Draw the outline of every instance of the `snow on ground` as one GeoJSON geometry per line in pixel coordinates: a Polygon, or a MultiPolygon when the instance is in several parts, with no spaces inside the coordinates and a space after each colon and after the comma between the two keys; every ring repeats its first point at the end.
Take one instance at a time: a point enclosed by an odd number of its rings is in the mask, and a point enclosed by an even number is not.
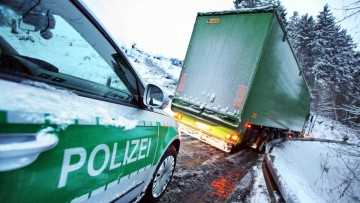
{"type": "MultiPolygon", "coordinates": [[[[301,141],[300,146],[290,146],[284,151],[277,151],[283,154],[277,157],[275,162],[286,178],[290,178],[289,184],[301,198],[302,202],[355,202],[359,200],[350,199],[356,192],[356,190],[360,191],[359,182],[353,181],[350,185],[343,177],[351,176],[350,172],[346,167],[345,163],[351,164],[350,158],[339,150],[333,150],[337,148],[330,147],[330,151],[326,151],[328,148],[315,143],[311,144],[301,141]],[[298,162],[293,160],[294,155],[302,159],[298,162]],[[345,191],[347,184],[350,187],[345,191]],[[299,149],[294,152],[293,148],[299,149]]],[[[181,69],[180,67],[172,65],[171,61],[162,57],[154,56],[146,54],[135,48],[127,49],[123,47],[123,51],[126,52],[132,64],[144,79],[146,83],[154,83],[164,88],[169,95],[173,95],[181,69]]],[[[342,141],[345,135],[349,138],[347,142],[360,143],[360,137],[357,132],[337,122],[322,116],[318,116],[316,120],[311,134],[308,134],[309,137],[342,141]]],[[[261,163],[253,167],[252,174],[255,180],[253,184],[250,196],[247,201],[252,203],[261,202],[270,202],[270,200],[262,172],[261,163]]],[[[172,113],[169,106],[165,110],[170,114],[172,113]]],[[[351,180],[359,178],[358,175],[351,180]]],[[[337,144],[327,144],[335,146],[337,144]]],[[[353,164],[348,167],[354,167],[353,164]]],[[[242,182],[246,180],[245,176],[242,182]]]]}
{"type": "MultiPolygon", "coordinates": [[[[285,178],[289,179],[289,184],[294,191],[299,197],[302,202],[354,202],[359,201],[355,191],[360,191],[359,181],[358,181],[359,167],[354,169],[358,174],[354,175],[347,167],[355,167],[354,163],[348,155],[346,151],[337,149],[336,144],[327,144],[324,146],[318,142],[309,143],[305,142],[301,142],[298,146],[291,145],[283,150],[279,148],[277,152],[282,154],[277,156],[275,163],[285,178]],[[300,161],[294,161],[294,157],[298,157],[300,161]],[[350,183],[346,177],[352,177],[350,183]]],[[[127,54],[132,64],[144,79],[146,83],[152,83],[163,87],[169,95],[173,95],[180,74],[181,68],[172,64],[170,60],[162,57],[145,54],[136,48],[128,49],[122,48],[127,54]]],[[[345,136],[349,137],[348,142],[355,143],[360,143],[360,137],[357,132],[337,122],[319,115],[315,121],[314,127],[309,137],[342,141],[345,136]]],[[[261,163],[253,167],[252,174],[255,180],[252,186],[251,193],[247,201],[252,203],[263,202],[270,202],[269,196],[262,171],[261,163]]],[[[165,110],[170,114],[172,113],[169,107],[165,110]]],[[[246,175],[241,182],[246,182],[246,175]]],[[[239,182],[239,187],[243,186],[239,182]]]]}
{"type": "MultiPolygon", "coordinates": [[[[303,202],[360,202],[359,190],[360,192],[360,160],[358,156],[360,152],[359,147],[345,147],[339,144],[332,143],[292,141],[283,143],[272,152],[275,157],[275,166],[287,181],[294,194],[303,202]]],[[[39,58],[43,56],[54,60],[49,62],[60,68],[64,73],[85,67],[93,67],[97,70],[96,74],[86,76],[86,78],[96,78],[95,76],[103,72],[107,65],[100,58],[95,51],[90,49],[88,44],[78,40],[82,38],[76,33],[70,33],[71,29],[54,30],[54,42],[60,43],[47,45],[44,40],[35,35],[22,33],[16,36],[11,36],[10,28],[0,28],[0,32],[9,34],[2,36],[8,41],[14,42],[17,48],[30,44],[38,51],[28,54],[39,58]],[[58,56],[77,58],[78,60],[59,60],[49,57],[48,53],[58,56]],[[69,48],[66,50],[53,49],[60,46],[69,48]],[[73,36],[73,39],[66,39],[67,35],[73,36]],[[80,50],[89,50],[86,54],[80,50]],[[67,65],[62,64],[66,61],[67,65]]],[[[176,87],[181,70],[182,61],[146,53],[133,46],[129,48],[122,47],[122,51],[127,55],[130,62],[146,83],[151,83],[163,87],[167,94],[173,95],[176,87]]],[[[26,98],[33,98],[36,90],[37,97],[47,98],[45,107],[51,106],[56,100],[59,105],[64,98],[72,102],[67,104],[65,108],[76,109],[83,114],[69,115],[63,115],[63,112],[73,112],[65,111],[63,106],[55,109],[61,109],[61,112],[50,112],[58,113],[59,117],[48,118],[60,123],[65,123],[67,118],[87,119],[101,116],[108,121],[109,125],[121,126],[127,129],[133,128],[138,120],[121,117],[114,119],[108,106],[98,106],[89,116],[84,109],[95,106],[88,101],[79,101],[85,100],[65,91],[53,89],[45,85],[42,89],[28,87],[28,91],[23,92],[17,97],[26,98]]],[[[360,143],[360,137],[359,133],[337,122],[322,116],[317,116],[312,132],[307,136],[317,138],[343,141],[344,137],[348,137],[348,142],[355,143],[360,143]]],[[[253,167],[252,174],[255,178],[250,196],[249,202],[270,202],[260,164],[253,167]]],[[[2,100],[2,106],[7,105],[9,109],[22,110],[26,106],[12,106],[18,104],[14,101],[2,100]]],[[[13,98],[5,94],[12,94],[11,85],[1,85],[10,89],[2,89],[4,98],[13,98]]],[[[248,173],[236,187],[241,187],[245,184],[249,184],[250,173],[248,173]]],[[[63,25],[57,27],[65,27],[64,21],[57,19],[57,23],[63,25]]],[[[40,115],[39,118],[28,118],[32,120],[43,119],[40,115]]],[[[108,73],[102,78],[106,81],[108,73]]],[[[46,108],[39,111],[47,113],[46,108]]],[[[33,100],[23,100],[31,102],[38,102],[33,100]]],[[[167,108],[167,112],[171,113],[171,109],[167,108]]],[[[20,87],[25,84],[15,84],[20,87]]],[[[36,112],[40,109],[30,109],[36,112]]],[[[38,84],[31,84],[38,87],[38,84]]],[[[20,53],[26,55],[28,53],[20,53]]]]}
{"type": "Polygon", "coordinates": [[[274,148],[270,154],[275,156],[274,165],[283,179],[289,187],[286,187],[285,193],[289,196],[294,196],[300,202],[359,202],[360,200],[360,170],[360,157],[359,159],[360,146],[346,145],[342,143],[334,143],[314,141],[294,141],[285,141],[274,148]]]}
{"type": "Polygon", "coordinates": [[[123,46],[122,50],[127,56],[129,60],[138,73],[139,73],[146,84],[154,84],[159,86],[163,88],[168,95],[174,95],[175,90],[181,70],[182,61],[175,59],[171,59],[160,56],[153,55],[144,52],[138,49],[134,46],[130,48],[127,48],[123,46]]]}
{"type": "Polygon", "coordinates": [[[315,121],[315,123],[314,127],[312,131],[309,135],[309,137],[324,139],[336,140],[343,141],[344,136],[348,136],[348,142],[355,143],[359,143],[360,145],[360,134],[354,130],[336,121],[335,121],[323,116],[318,116],[315,121]]]}
{"type": "Polygon", "coordinates": [[[254,179],[255,181],[253,184],[251,193],[250,194],[249,202],[252,203],[271,203],[268,191],[266,187],[266,185],[264,177],[262,170],[262,156],[261,159],[256,166],[253,166],[254,179]]]}

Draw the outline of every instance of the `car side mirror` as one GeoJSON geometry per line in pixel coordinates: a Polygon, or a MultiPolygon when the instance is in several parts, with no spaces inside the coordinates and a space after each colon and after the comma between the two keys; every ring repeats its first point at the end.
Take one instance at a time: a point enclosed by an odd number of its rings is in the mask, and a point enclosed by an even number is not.
{"type": "Polygon", "coordinates": [[[48,12],[43,14],[43,13],[30,12],[27,15],[20,19],[18,24],[20,29],[28,31],[35,32],[40,31],[40,35],[45,39],[49,39],[53,37],[51,30],[55,28],[55,24],[56,24],[54,16],[48,12]]]}
{"type": "Polygon", "coordinates": [[[152,84],[148,84],[145,88],[144,99],[144,104],[149,107],[163,109],[168,105],[169,101],[169,99],[167,95],[161,88],[157,86],[152,84]]]}

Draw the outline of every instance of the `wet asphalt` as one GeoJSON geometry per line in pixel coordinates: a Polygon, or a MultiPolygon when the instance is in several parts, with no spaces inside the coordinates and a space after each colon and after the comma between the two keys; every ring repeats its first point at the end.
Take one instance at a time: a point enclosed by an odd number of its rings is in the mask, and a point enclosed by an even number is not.
{"type": "Polygon", "coordinates": [[[261,159],[262,155],[257,153],[250,149],[244,148],[240,148],[230,154],[204,143],[184,133],[182,135],[182,144],[177,159],[176,169],[172,179],[164,195],[159,202],[164,203],[181,203],[226,202],[247,202],[253,186],[254,178],[254,173],[253,168],[261,159]]]}

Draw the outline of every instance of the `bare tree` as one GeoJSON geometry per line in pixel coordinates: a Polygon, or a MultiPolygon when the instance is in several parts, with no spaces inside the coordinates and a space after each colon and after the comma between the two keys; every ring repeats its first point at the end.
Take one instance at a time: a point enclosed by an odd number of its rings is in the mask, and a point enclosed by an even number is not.
{"type": "Polygon", "coordinates": [[[360,0],[357,0],[347,5],[344,5],[342,9],[345,13],[344,19],[340,20],[340,22],[344,20],[353,16],[358,16],[360,13],[360,0]]]}

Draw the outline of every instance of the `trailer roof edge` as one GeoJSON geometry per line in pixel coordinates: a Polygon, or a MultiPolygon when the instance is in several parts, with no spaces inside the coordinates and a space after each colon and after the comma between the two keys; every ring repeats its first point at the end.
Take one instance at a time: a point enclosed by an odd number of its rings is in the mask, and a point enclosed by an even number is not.
{"type": "Polygon", "coordinates": [[[272,12],[276,10],[276,7],[272,6],[265,6],[263,7],[251,8],[247,8],[232,10],[217,11],[205,12],[198,12],[197,16],[205,16],[222,15],[241,14],[252,13],[261,13],[272,12]]]}

